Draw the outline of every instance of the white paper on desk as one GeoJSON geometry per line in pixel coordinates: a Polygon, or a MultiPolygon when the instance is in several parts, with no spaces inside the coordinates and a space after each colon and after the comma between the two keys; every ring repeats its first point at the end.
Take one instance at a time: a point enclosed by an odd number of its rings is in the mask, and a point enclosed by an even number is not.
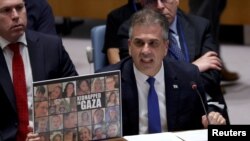
{"type": "Polygon", "coordinates": [[[204,129],[200,130],[192,130],[188,131],[178,132],[172,133],[174,134],[180,138],[186,141],[207,141],[208,139],[208,131],[207,129],[204,129]]]}
{"type": "Polygon", "coordinates": [[[124,136],[124,138],[128,141],[183,141],[174,134],[170,132],[166,132],[164,133],[150,134],[146,134],[131,136],[124,136]]]}

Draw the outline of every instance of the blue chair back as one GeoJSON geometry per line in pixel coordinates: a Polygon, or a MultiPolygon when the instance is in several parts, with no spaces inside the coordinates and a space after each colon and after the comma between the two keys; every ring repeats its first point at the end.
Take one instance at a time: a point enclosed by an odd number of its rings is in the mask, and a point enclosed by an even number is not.
{"type": "Polygon", "coordinates": [[[108,65],[108,61],[106,56],[107,55],[102,52],[102,51],[104,44],[104,38],[106,29],[106,25],[100,25],[93,27],[91,30],[91,39],[93,50],[93,56],[94,68],[94,72],[95,72],[99,69],[103,68],[104,66],[108,65]]]}

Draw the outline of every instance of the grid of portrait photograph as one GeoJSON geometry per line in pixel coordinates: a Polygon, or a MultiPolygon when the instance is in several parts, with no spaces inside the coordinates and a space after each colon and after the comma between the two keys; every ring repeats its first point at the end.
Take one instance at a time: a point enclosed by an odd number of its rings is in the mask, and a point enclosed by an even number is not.
{"type": "Polygon", "coordinates": [[[79,141],[98,140],[114,138],[118,138],[122,136],[121,106],[120,83],[120,71],[114,71],[112,72],[108,72],[90,75],[66,78],[58,79],[47,81],[42,81],[33,83],[33,109],[34,131],[35,133],[39,133],[40,137],[46,141],[79,141]]]}

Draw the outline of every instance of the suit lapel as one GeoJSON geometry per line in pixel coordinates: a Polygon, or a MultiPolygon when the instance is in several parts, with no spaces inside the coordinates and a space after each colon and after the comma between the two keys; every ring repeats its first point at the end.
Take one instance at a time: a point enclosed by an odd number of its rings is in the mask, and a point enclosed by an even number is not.
{"type": "Polygon", "coordinates": [[[177,76],[176,72],[177,71],[172,68],[170,63],[167,62],[169,61],[165,61],[164,64],[165,81],[166,97],[167,118],[168,128],[169,131],[174,131],[177,127],[178,129],[178,121],[180,109],[178,105],[179,105],[180,97],[180,83],[177,76]]]}
{"type": "Polygon", "coordinates": [[[138,95],[137,86],[134,73],[133,70],[133,64],[131,60],[127,61],[126,60],[123,66],[122,64],[122,69],[120,69],[124,71],[121,74],[122,78],[121,78],[123,83],[122,84],[122,92],[126,92],[127,93],[122,93],[123,101],[123,109],[127,111],[123,111],[124,114],[126,114],[125,117],[127,117],[128,120],[130,125],[127,125],[131,128],[128,130],[132,130],[130,132],[134,134],[138,134],[139,132],[139,112],[138,95]]]}
{"type": "Polygon", "coordinates": [[[0,49],[0,79],[1,77],[0,81],[0,85],[2,86],[4,93],[10,102],[11,105],[15,111],[16,113],[16,108],[14,89],[10,74],[4,57],[2,49],[0,49]]]}
{"type": "Polygon", "coordinates": [[[182,31],[178,31],[180,36],[182,33],[184,37],[184,39],[180,41],[183,42],[181,43],[183,46],[184,42],[183,44],[184,41],[185,42],[187,47],[189,56],[189,60],[194,60],[195,56],[195,50],[196,46],[195,41],[195,33],[194,31],[196,30],[193,30],[193,26],[191,26],[188,19],[186,19],[186,18],[181,11],[178,10],[178,14],[177,12],[178,18],[178,23],[180,27],[180,30],[182,30],[182,31]]]}
{"type": "Polygon", "coordinates": [[[27,41],[30,60],[31,67],[32,69],[33,81],[37,81],[42,80],[45,78],[45,61],[44,63],[45,59],[44,60],[45,54],[44,50],[41,46],[41,44],[39,39],[33,32],[27,31],[26,34],[27,41]]]}

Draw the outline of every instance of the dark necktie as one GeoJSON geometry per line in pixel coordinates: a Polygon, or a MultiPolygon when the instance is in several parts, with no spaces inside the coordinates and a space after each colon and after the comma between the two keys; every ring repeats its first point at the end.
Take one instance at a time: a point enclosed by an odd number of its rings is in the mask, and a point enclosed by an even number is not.
{"type": "Polygon", "coordinates": [[[160,115],[159,106],[158,97],[154,86],[155,78],[151,77],[150,76],[147,80],[147,81],[149,84],[150,85],[148,97],[148,132],[151,133],[160,133],[161,131],[161,124],[160,115]]]}
{"type": "Polygon", "coordinates": [[[185,61],[185,57],[181,49],[178,45],[178,43],[176,39],[173,35],[175,34],[174,31],[170,30],[169,31],[169,46],[170,44],[169,49],[169,53],[170,57],[176,59],[176,60],[185,61]]]}
{"type": "Polygon", "coordinates": [[[28,117],[28,111],[27,94],[25,76],[24,67],[22,57],[19,50],[19,44],[17,43],[13,43],[15,44],[9,44],[9,48],[13,51],[14,55],[12,61],[12,67],[13,79],[13,83],[16,101],[16,106],[18,115],[19,125],[18,123],[17,141],[25,141],[28,131],[29,120],[28,117]]]}

